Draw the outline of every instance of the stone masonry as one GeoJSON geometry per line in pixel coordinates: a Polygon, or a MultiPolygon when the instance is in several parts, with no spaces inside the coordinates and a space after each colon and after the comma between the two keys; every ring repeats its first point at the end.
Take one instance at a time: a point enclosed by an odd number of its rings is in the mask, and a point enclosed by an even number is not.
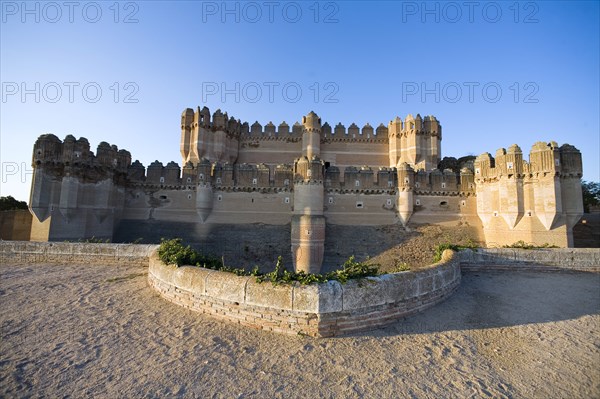
{"type": "MultiPolygon", "coordinates": [[[[397,118],[376,127],[323,123],[313,111],[291,126],[284,122],[278,125],[242,122],[218,110],[211,115],[207,107],[182,112],[180,147],[183,165],[155,161],[145,168],[139,161],[131,162],[131,153],[104,142],[100,143],[94,155],[87,139],[68,136],[62,141],[52,134],[41,135],[34,145],[33,162],[34,171],[30,203],[33,218],[30,239],[36,241],[74,240],[94,237],[111,240],[133,241],[153,234],[163,224],[187,241],[202,243],[215,231],[234,231],[239,226],[281,226],[280,231],[289,231],[286,241],[277,239],[277,246],[289,241],[289,252],[282,255],[298,270],[317,272],[322,271],[326,243],[335,243],[336,237],[325,237],[327,226],[343,226],[350,229],[366,226],[398,225],[407,227],[409,223],[463,224],[478,227],[488,246],[499,246],[520,240],[535,244],[552,244],[564,247],[572,246],[572,228],[583,213],[580,181],[582,174],[581,154],[573,145],[539,142],[534,145],[527,162],[518,146],[497,150],[495,158],[487,153],[478,156],[472,168],[467,166],[458,173],[437,169],[441,156],[442,126],[434,116],[397,118]]],[[[239,246],[239,242],[227,241],[226,245],[239,246]]]]}

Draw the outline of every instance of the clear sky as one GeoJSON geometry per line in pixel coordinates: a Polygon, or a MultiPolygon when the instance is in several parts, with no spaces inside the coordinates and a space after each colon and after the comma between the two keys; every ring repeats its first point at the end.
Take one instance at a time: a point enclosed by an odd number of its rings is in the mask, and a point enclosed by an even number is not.
{"type": "Polygon", "coordinates": [[[517,142],[527,155],[534,141],[554,141],[573,144],[583,152],[585,180],[599,181],[600,37],[598,2],[462,2],[374,2],[370,1],[306,2],[268,1],[247,2],[151,1],[118,2],[40,2],[2,1],[0,42],[2,95],[0,121],[2,180],[0,194],[28,200],[31,181],[31,149],[39,134],[53,133],[62,139],[68,134],[87,137],[94,151],[101,140],[127,149],[146,166],[154,160],[179,162],[180,114],[186,107],[208,106],[212,112],[219,108],[244,121],[277,124],[285,120],[290,125],[312,109],[332,125],[339,123],[376,126],[407,114],[436,115],[443,127],[442,155],[455,157],[490,152],[517,142]]]}

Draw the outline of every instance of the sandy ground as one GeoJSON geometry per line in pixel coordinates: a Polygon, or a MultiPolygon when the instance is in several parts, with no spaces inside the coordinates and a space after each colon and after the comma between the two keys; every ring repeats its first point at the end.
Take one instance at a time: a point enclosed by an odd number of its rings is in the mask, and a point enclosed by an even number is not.
{"type": "Polygon", "coordinates": [[[1,324],[0,397],[92,397],[115,398],[157,397],[240,398],[428,398],[456,397],[599,398],[600,390],[600,274],[569,274],[493,273],[466,274],[458,292],[446,302],[382,330],[340,338],[322,339],[279,335],[239,327],[188,311],[163,300],[146,285],[147,269],[103,267],[0,265],[0,318],[1,324]]]}

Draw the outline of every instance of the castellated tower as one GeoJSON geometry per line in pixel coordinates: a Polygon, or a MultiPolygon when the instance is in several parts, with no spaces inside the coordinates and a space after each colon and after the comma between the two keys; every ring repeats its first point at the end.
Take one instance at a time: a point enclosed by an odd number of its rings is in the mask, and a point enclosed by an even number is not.
{"type": "Polygon", "coordinates": [[[573,247],[572,229],[584,212],[580,179],[582,175],[581,153],[574,147],[566,144],[559,148],[557,143],[552,141],[548,143],[540,142],[535,143],[530,152],[529,162],[524,161],[521,149],[515,144],[507,149],[499,149],[493,159],[488,152],[478,156],[474,163],[477,201],[477,212],[483,224],[485,238],[489,246],[508,245],[520,240],[538,245],[551,244],[563,247],[573,247]]]}
{"type": "Polygon", "coordinates": [[[323,261],[325,236],[324,197],[324,187],[323,183],[324,165],[320,158],[321,120],[312,110],[307,116],[303,117],[302,146],[302,157],[295,160],[294,167],[294,203],[291,227],[291,241],[292,257],[295,270],[310,273],[320,273],[323,261]]]}
{"type": "Polygon", "coordinates": [[[33,215],[31,235],[31,241],[52,241],[77,239],[94,237],[105,239],[111,239],[124,207],[125,187],[127,170],[131,163],[131,156],[129,152],[118,148],[105,142],[99,144],[95,155],[91,152],[88,140],[84,138],[77,139],[69,134],[63,142],[52,134],[46,134],[39,137],[34,146],[32,164],[34,169],[29,206],[33,215]]]}
{"type": "Polygon", "coordinates": [[[227,113],[223,114],[220,110],[215,111],[211,119],[210,110],[205,106],[201,110],[198,106],[196,112],[190,108],[183,111],[181,118],[181,136],[180,149],[182,157],[182,164],[185,165],[188,161],[195,165],[205,158],[212,162],[224,162],[233,163],[237,160],[239,147],[239,137],[241,133],[242,125],[240,121],[228,117],[227,113]]]}
{"type": "Polygon", "coordinates": [[[433,116],[427,116],[423,119],[418,113],[415,118],[410,113],[403,122],[398,116],[388,124],[389,149],[389,167],[395,167],[405,162],[415,170],[424,170],[428,171],[436,168],[441,158],[441,126],[438,120],[433,116]]]}

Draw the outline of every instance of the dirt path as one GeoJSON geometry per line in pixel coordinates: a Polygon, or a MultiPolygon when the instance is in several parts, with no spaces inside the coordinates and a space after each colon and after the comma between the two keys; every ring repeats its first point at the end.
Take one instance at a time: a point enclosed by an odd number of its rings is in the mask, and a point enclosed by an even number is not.
{"type": "Polygon", "coordinates": [[[250,398],[414,398],[467,397],[588,398],[600,396],[600,275],[580,274],[483,273],[466,275],[458,292],[446,302],[387,328],[360,335],[328,339],[284,336],[242,328],[185,310],[161,299],[147,285],[145,268],[0,265],[0,318],[1,326],[0,375],[0,397],[95,397],[118,398],[149,397],[250,398]]]}

